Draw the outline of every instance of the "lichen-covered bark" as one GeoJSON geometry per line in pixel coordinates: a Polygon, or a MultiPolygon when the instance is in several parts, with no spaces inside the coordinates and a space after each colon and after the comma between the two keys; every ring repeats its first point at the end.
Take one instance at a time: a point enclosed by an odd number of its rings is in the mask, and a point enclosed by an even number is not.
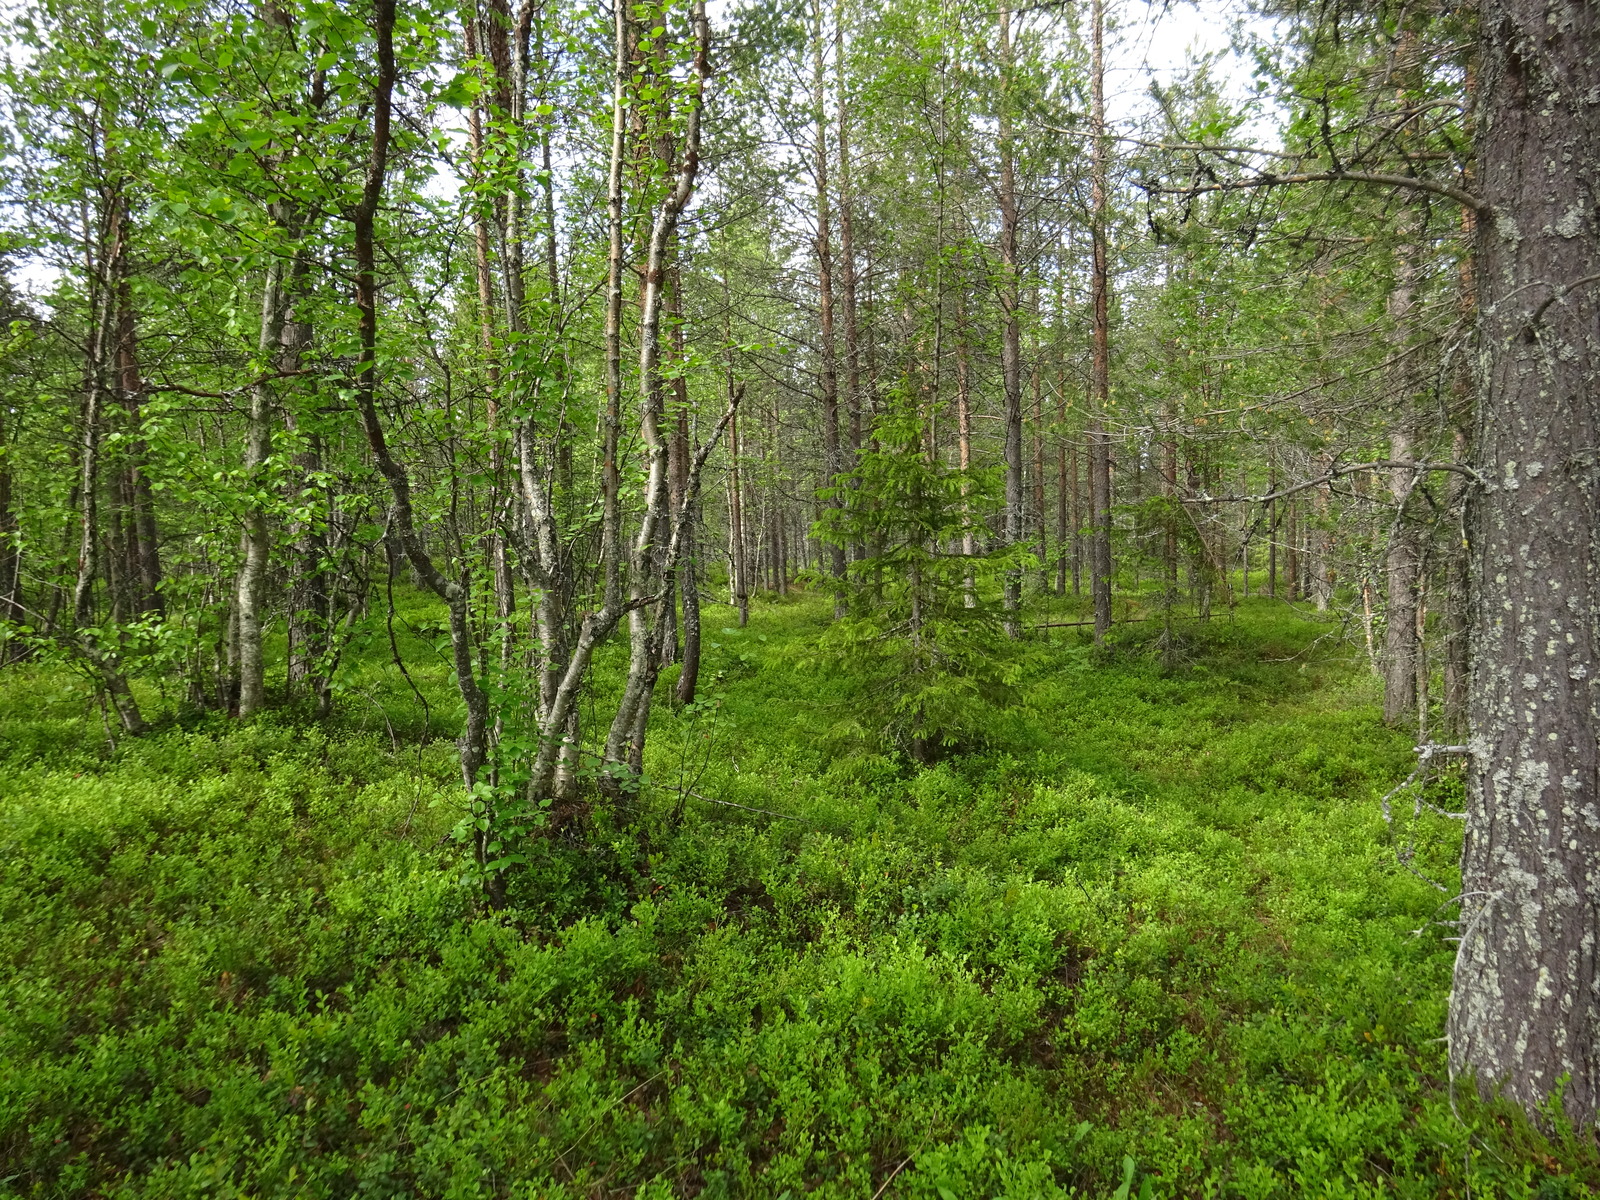
{"type": "Polygon", "coordinates": [[[1479,185],[1489,208],[1479,223],[1481,369],[1476,459],[1485,486],[1478,489],[1471,515],[1476,595],[1470,706],[1474,777],[1464,858],[1463,938],[1455,972],[1449,1030],[1451,1066],[1531,1109],[1562,1086],[1570,1116],[1592,1123],[1600,1103],[1600,981],[1596,971],[1597,887],[1600,883],[1600,805],[1596,734],[1597,467],[1600,463],[1600,245],[1596,221],[1596,186],[1600,179],[1600,6],[1580,0],[1483,0],[1479,185]]]}

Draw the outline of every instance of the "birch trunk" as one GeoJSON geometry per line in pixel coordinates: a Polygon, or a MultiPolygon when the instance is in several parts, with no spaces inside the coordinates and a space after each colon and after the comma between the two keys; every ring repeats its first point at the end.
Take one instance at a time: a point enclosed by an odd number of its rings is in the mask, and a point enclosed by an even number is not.
{"type": "MultiPolygon", "coordinates": [[[[243,558],[235,586],[235,608],[237,624],[237,715],[241,720],[251,718],[264,705],[264,673],[262,605],[270,545],[266,506],[267,491],[264,470],[272,451],[271,411],[272,391],[270,382],[262,377],[252,386],[246,420],[243,465],[247,493],[243,535],[243,558]]],[[[258,347],[262,374],[276,361],[286,317],[282,261],[274,256],[267,265],[262,290],[258,347]]]]}
{"type": "MultiPolygon", "coordinates": [[[[393,518],[401,545],[421,583],[447,603],[454,671],[466,714],[458,745],[461,774],[465,787],[471,791],[488,756],[488,699],[476,679],[467,588],[443,574],[424,547],[416,525],[409,476],[390,451],[376,405],[378,332],[376,218],[385,180],[388,158],[396,68],[393,38],[396,15],[396,0],[377,0],[374,10],[377,70],[373,88],[371,142],[360,201],[349,214],[354,233],[355,287],[360,349],[356,377],[356,401],[366,441],[391,493],[393,518]]],[[[477,852],[481,864],[486,858],[486,838],[480,835],[477,852]]]]}
{"type": "Polygon", "coordinates": [[[646,608],[653,597],[671,606],[676,561],[668,562],[657,551],[664,531],[675,545],[681,544],[681,519],[669,512],[668,475],[668,440],[664,432],[661,319],[664,306],[669,252],[682,214],[693,195],[699,165],[701,118],[704,90],[709,74],[709,32],[703,0],[695,0],[693,18],[696,40],[696,88],[691,96],[682,157],[672,189],[656,211],[648,243],[642,284],[639,373],[641,439],[647,463],[644,510],[633,546],[629,585],[630,665],[621,698],[606,741],[605,762],[609,765],[627,764],[636,775],[640,771],[651,700],[660,664],[660,638],[665,624],[663,603],[657,603],[654,622],[646,608]]]}

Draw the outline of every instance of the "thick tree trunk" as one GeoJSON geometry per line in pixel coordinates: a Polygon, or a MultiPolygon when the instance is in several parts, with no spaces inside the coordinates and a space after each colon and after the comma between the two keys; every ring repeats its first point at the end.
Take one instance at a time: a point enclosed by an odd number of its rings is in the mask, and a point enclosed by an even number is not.
{"type": "MultiPolygon", "coordinates": [[[[1331,606],[1336,578],[1333,560],[1333,537],[1330,530],[1331,484],[1322,484],[1312,491],[1312,508],[1314,523],[1308,529],[1302,512],[1294,527],[1298,568],[1296,579],[1301,596],[1309,595],[1319,612],[1327,611],[1331,606]]],[[[1331,457],[1323,457],[1314,464],[1313,473],[1321,474],[1333,466],[1331,457]]]]}
{"type": "Polygon", "coordinates": [[[698,502],[689,507],[684,535],[685,549],[680,571],[680,583],[683,624],[682,666],[675,691],[676,700],[680,705],[692,703],[695,699],[701,660],[701,639],[702,627],[697,562],[698,502]]]}
{"type": "MultiPolygon", "coordinates": [[[[740,463],[740,446],[736,414],[729,428],[729,516],[731,597],[738,614],[738,625],[741,629],[747,625],[749,617],[749,596],[748,565],[744,524],[744,503],[740,463]]],[[[730,398],[735,394],[731,366],[728,375],[728,393],[730,398]]]]}
{"type": "Polygon", "coordinates": [[[292,575],[288,590],[287,639],[287,683],[291,693],[311,695],[318,719],[332,714],[331,652],[333,640],[333,609],[330,582],[332,574],[325,520],[332,520],[332,500],[319,478],[323,468],[322,438],[316,433],[303,433],[298,418],[286,413],[286,430],[303,439],[294,459],[299,505],[316,508],[327,517],[311,516],[292,523],[292,575]]]}
{"type": "Polygon", "coordinates": [[[1164,669],[1171,670],[1176,667],[1177,651],[1172,617],[1178,601],[1179,555],[1177,522],[1182,512],[1179,493],[1177,432],[1179,421],[1176,398],[1169,395],[1165,416],[1166,430],[1162,442],[1161,478],[1164,496],[1168,502],[1163,539],[1163,595],[1162,604],[1163,622],[1162,651],[1164,669]]]}
{"type": "Polygon", "coordinates": [[[1600,181],[1600,107],[1593,98],[1600,67],[1600,6],[1578,0],[1483,0],[1479,160],[1481,194],[1490,207],[1479,223],[1480,375],[1475,460],[1482,482],[1471,503],[1469,520],[1476,586],[1470,707],[1472,768],[1463,870],[1462,936],[1455,968],[1449,1026],[1452,1073],[1474,1073],[1481,1089],[1497,1088],[1530,1111],[1559,1089],[1570,1117],[1590,1125],[1600,1109],[1600,977],[1596,936],[1600,918],[1600,755],[1597,751],[1597,654],[1600,650],[1600,505],[1597,501],[1596,446],[1600,444],[1600,237],[1594,200],[1600,181]]]}
{"type": "Polygon", "coordinates": [[[1067,434],[1067,381],[1064,359],[1058,362],[1058,390],[1056,412],[1056,555],[1055,594],[1062,597],[1066,594],[1069,569],[1071,526],[1067,434]]]}
{"type": "Polygon", "coordinates": [[[1281,519],[1284,532],[1285,551],[1284,556],[1284,584],[1286,598],[1292,602],[1302,598],[1300,563],[1301,557],[1299,546],[1299,507],[1294,496],[1285,500],[1285,512],[1281,519]]]}
{"type": "MultiPolygon", "coordinates": [[[[334,527],[336,503],[324,479],[324,438],[314,429],[305,429],[291,402],[284,409],[285,430],[300,443],[293,457],[294,506],[307,514],[291,521],[290,532],[293,542],[291,576],[288,588],[286,681],[291,694],[310,693],[318,719],[331,715],[333,705],[332,674],[336,660],[333,604],[334,568],[330,555],[329,529],[334,527]]],[[[309,263],[304,254],[296,253],[290,266],[279,366],[284,371],[299,371],[312,336],[312,326],[296,312],[296,298],[304,295],[309,263]]],[[[351,621],[362,602],[348,609],[351,621]]],[[[341,545],[341,535],[335,530],[333,543],[341,545]]]]}
{"type": "Polygon", "coordinates": [[[606,401],[602,416],[602,448],[601,479],[602,501],[601,555],[604,584],[604,608],[615,608],[621,601],[621,525],[619,460],[623,380],[622,363],[622,330],[624,235],[623,171],[626,153],[628,91],[632,67],[629,54],[631,5],[613,4],[614,25],[611,141],[607,199],[609,242],[604,334],[605,384],[606,401]]]}
{"type": "MultiPolygon", "coordinates": [[[[86,375],[78,452],[79,479],[77,488],[79,504],[77,572],[73,590],[73,622],[78,627],[92,625],[94,617],[94,590],[99,568],[99,517],[100,463],[104,416],[105,372],[105,349],[108,337],[109,316],[101,312],[95,312],[86,375]]],[[[110,306],[108,297],[100,303],[110,306]]]]}
{"type": "Polygon", "coordinates": [[[1050,585],[1047,526],[1045,457],[1041,365],[1036,358],[1031,371],[1033,442],[1032,516],[1034,523],[1039,587],[1041,594],[1048,592],[1050,585]]]}
{"type": "MultiPolygon", "coordinates": [[[[1278,554],[1279,522],[1278,500],[1274,498],[1268,502],[1268,595],[1274,597],[1278,596],[1278,554]]],[[[1269,457],[1268,494],[1273,495],[1277,492],[1278,479],[1276,453],[1272,452],[1269,457]]]]}
{"type": "MultiPolygon", "coordinates": [[[[1441,719],[1444,734],[1454,740],[1466,735],[1468,721],[1470,670],[1471,606],[1471,551],[1461,531],[1453,527],[1446,530],[1444,554],[1443,646],[1441,719]]],[[[1449,512],[1460,513],[1467,504],[1470,482],[1456,475],[1451,482],[1449,512]]],[[[1468,454],[1467,437],[1458,432],[1455,441],[1455,461],[1466,461],[1468,454]]]]}
{"type": "Polygon", "coordinates": [[[1068,447],[1068,465],[1071,505],[1070,521],[1072,529],[1071,538],[1071,589],[1074,598],[1082,595],[1083,554],[1082,529],[1083,523],[1082,484],[1078,444],[1075,438],[1068,447]]]}
{"type": "MultiPolygon", "coordinates": [[[[687,525],[682,535],[682,551],[677,580],[682,613],[682,664],[675,691],[678,704],[689,704],[695,699],[701,655],[701,622],[697,548],[700,510],[698,498],[687,504],[691,458],[690,399],[687,375],[680,370],[675,377],[676,426],[672,448],[672,499],[674,512],[683,512],[687,525]]],[[[683,328],[682,287],[679,269],[675,264],[672,271],[672,343],[675,360],[680,364],[687,362],[683,328]]]]}
{"type": "Polygon", "coordinates": [[[91,290],[91,328],[87,359],[79,459],[79,555],[73,593],[73,619],[76,648],[91,664],[126,733],[137,736],[147,727],[121,667],[118,634],[94,630],[95,590],[101,564],[99,549],[99,505],[107,380],[112,349],[115,291],[126,253],[127,225],[122,198],[114,193],[102,228],[99,249],[100,276],[91,290]]]}
{"type": "MultiPolygon", "coordinates": [[[[486,366],[485,408],[489,447],[489,528],[485,540],[501,644],[501,665],[509,665],[513,644],[514,586],[505,533],[496,524],[506,486],[506,467],[503,443],[499,433],[500,372],[494,337],[495,300],[490,250],[490,211],[480,202],[474,212],[474,254],[478,300],[479,341],[486,366]]],[[[516,171],[513,184],[505,191],[504,265],[507,325],[515,335],[523,330],[523,237],[521,171],[516,171]]],[[[496,77],[500,113],[514,122],[520,118],[521,70],[511,68],[510,46],[504,23],[507,14],[492,12],[485,29],[490,56],[500,73],[496,77]]],[[[483,172],[484,142],[482,112],[482,98],[471,107],[469,129],[475,172],[483,172]]],[[[467,51],[473,57],[473,25],[467,24],[467,51]]]]}
{"type": "MultiPolygon", "coordinates": [[[[1444,587],[1441,719],[1444,736],[1455,742],[1464,738],[1468,725],[1471,623],[1471,556],[1465,521],[1471,494],[1471,482],[1461,475],[1450,476],[1447,509],[1451,522],[1444,535],[1443,564],[1444,587]]],[[[1471,460],[1471,422],[1474,411],[1474,382],[1471,361],[1464,355],[1457,360],[1451,385],[1452,460],[1463,462],[1471,460]]],[[[1464,328],[1472,326],[1477,305],[1475,257],[1465,254],[1458,267],[1458,312],[1464,328]]],[[[1476,243],[1477,213],[1464,208],[1461,215],[1462,231],[1470,243],[1476,243]]],[[[1476,75],[1469,77],[1469,89],[1476,94],[1476,75]]]]}
{"type": "Polygon", "coordinates": [[[771,545],[772,587],[776,595],[787,595],[789,567],[786,528],[787,513],[779,482],[784,478],[781,434],[779,397],[775,389],[771,397],[769,440],[771,448],[773,486],[768,496],[769,528],[771,545]]]}

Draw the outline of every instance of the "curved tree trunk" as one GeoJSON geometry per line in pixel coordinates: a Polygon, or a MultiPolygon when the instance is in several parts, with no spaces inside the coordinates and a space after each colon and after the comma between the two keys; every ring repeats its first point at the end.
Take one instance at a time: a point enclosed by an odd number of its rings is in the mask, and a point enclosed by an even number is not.
{"type": "MultiPolygon", "coordinates": [[[[630,664],[618,710],[608,734],[604,757],[607,765],[627,763],[637,772],[641,764],[651,698],[660,665],[660,648],[666,610],[673,602],[675,569],[683,516],[669,511],[668,440],[664,426],[661,321],[665,303],[669,255],[680,217],[694,192],[699,166],[701,118],[705,83],[709,77],[709,30],[702,0],[695,0],[693,16],[697,48],[695,65],[700,85],[692,96],[684,135],[683,154],[672,189],[657,208],[648,243],[641,295],[639,386],[641,403],[640,432],[647,463],[644,510],[634,544],[629,581],[630,664]],[[667,557],[658,552],[664,540],[674,547],[667,557]],[[656,618],[652,623],[648,610],[656,600],[656,618]]],[[[615,608],[608,595],[606,608],[615,608]]]]}

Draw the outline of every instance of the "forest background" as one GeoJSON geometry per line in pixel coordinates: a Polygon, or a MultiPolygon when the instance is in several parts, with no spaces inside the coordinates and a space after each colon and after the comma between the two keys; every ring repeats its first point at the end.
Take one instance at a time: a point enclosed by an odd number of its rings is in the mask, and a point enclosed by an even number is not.
{"type": "Polygon", "coordinates": [[[1595,212],[1597,16],[1591,6],[1263,4],[1241,16],[1230,47],[1117,97],[1118,14],[1094,3],[991,10],[954,0],[780,5],[263,4],[134,0],[8,8],[5,365],[0,413],[0,622],[5,945],[0,1190],[21,1195],[1203,1195],[1587,1195],[1596,1184],[1595,786],[1595,212]]]}

